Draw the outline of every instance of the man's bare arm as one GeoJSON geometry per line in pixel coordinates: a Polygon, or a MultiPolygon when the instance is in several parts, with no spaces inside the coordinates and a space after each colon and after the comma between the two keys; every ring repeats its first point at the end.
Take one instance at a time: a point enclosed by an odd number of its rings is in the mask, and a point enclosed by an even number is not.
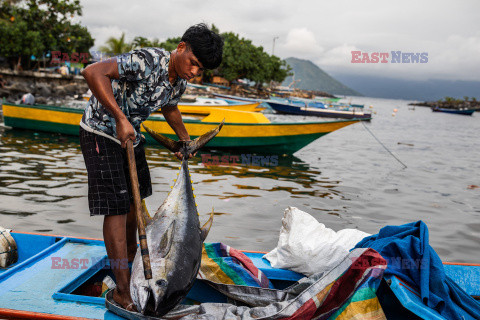
{"type": "Polygon", "coordinates": [[[82,71],[82,75],[86,80],[89,87],[95,97],[111,114],[115,119],[116,123],[117,137],[121,142],[123,148],[125,148],[127,139],[135,141],[135,132],[132,126],[118,105],[113,94],[111,83],[111,79],[119,79],[118,67],[116,58],[112,58],[104,61],[98,62],[89,66],[84,70],[82,71]]]}
{"type": "Polygon", "coordinates": [[[165,119],[170,126],[175,132],[181,141],[182,140],[186,141],[190,140],[189,134],[188,133],[183,122],[181,114],[177,106],[173,107],[165,107],[161,109],[162,113],[165,118],[165,119]]]}
{"type": "MultiPolygon", "coordinates": [[[[183,122],[181,114],[177,106],[173,107],[165,107],[161,109],[163,115],[165,119],[170,126],[174,131],[180,140],[189,141],[190,137],[187,131],[183,122]]],[[[178,152],[174,154],[180,159],[182,158],[182,155],[178,152]]]]}

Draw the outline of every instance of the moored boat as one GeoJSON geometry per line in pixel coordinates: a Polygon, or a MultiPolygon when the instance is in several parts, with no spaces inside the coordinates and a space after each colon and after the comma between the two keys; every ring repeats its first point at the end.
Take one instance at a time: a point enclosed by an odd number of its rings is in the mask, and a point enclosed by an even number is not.
{"type": "MultiPolygon", "coordinates": [[[[262,113],[237,111],[218,108],[213,108],[208,116],[198,119],[184,117],[184,123],[192,139],[214,128],[225,118],[225,124],[219,135],[213,140],[208,143],[208,147],[217,148],[240,149],[263,153],[268,152],[294,153],[324,135],[354,123],[359,120],[352,120],[305,122],[271,123],[262,113]]],[[[3,108],[5,125],[15,128],[28,129],[74,135],[79,135],[79,124],[84,110],[61,107],[37,105],[20,105],[4,103],[3,108]]],[[[148,127],[157,132],[175,139],[175,133],[161,115],[153,114],[144,122],[148,127]]],[[[146,134],[147,141],[154,141],[146,134]]]]}
{"type": "MultiPolygon", "coordinates": [[[[105,309],[105,299],[100,296],[103,291],[99,287],[104,277],[112,274],[103,241],[98,239],[20,232],[12,232],[19,260],[5,269],[0,269],[0,318],[32,319],[122,319],[105,309]]],[[[423,306],[417,288],[397,277],[392,277],[380,285],[377,295],[384,309],[399,301],[404,305],[417,304],[416,314],[425,314],[424,319],[442,319],[429,309],[423,306]]],[[[460,263],[449,263],[444,265],[445,274],[454,280],[468,295],[478,297],[480,290],[480,265],[460,263]]],[[[243,251],[245,255],[272,283],[273,288],[283,289],[301,279],[303,275],[289,270],[273,268],[267,260],[263,258],[264,253],[243,251]]],[[[185,303],[200,302],[227,302],[228,298],[202,281],[197,279],[192,289],[187,296],[185,303]]],[[[357,269],[362,265],[356,265],[357,269]]]]}
{"type": "MultiPolygon", "coordinates": [[[[363,111],[356,108],[349,108],[345,109],[335,108],[329,108],[325,106],[321,107],[318,105],[314,105],[312,106],[307,103],[299,101],[294,102],[296,103],[271,100],[266,101],[270,106],[273,109],[278,113],[283,114],[290,114],[297,115],[314,116],[334,118],[353,119],[370,120],[372,117],[371,113],[367,113],[363,111]]],[[[317,104],[321,104],[319,101],[317,104]]]]}
{"type": "Polygon", "coordinates": [[[464,109],[443,108],[437,107],[433,107],[431,108],[433,112],[441,112],[454,114],[467,115],[473,115],[473,113],[477,110],[475,109],[468,109],[462,108],[464,109]]]}
{"type": "Polygon", "coordinates": [[[255,102],[261,102],[264,100],[262,99],[250,98],[237,96],[229,95],[225,94],[213,93],[213,96],[223,99],[229,99],[238,101],[255,102]]]}
{"type": "Polygon", "coordinates": [[[213,109],[218,108],[226,109],[231,110],[253,112],[257,112],[261,111],[265,109],[265,107],[259,107],[260,103],[257,102],[249,103],[237,101],[230,101],[215,99],[208,100],[201,100],[196,103],[184,103],[182,102],[177,105],[182,114],[191,114],[206,115],[210,113],[213,109]],[[211,103],[207,102],[212,100],[218,100],[211,103]],[[218,101],[223,101],[223,104],[218,101]]]}

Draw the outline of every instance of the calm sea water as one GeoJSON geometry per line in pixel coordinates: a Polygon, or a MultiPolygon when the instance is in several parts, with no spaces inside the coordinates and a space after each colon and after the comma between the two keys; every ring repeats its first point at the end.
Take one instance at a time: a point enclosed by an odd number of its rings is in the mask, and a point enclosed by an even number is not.
{"type": "MultiPolygon", "coordinates": [[[[437,113],[421,107],[411,110],[406,101],[368,98],[353,98],[351,102],[373,105],[374,119],[365,125],[408,167],[404,169],[370,134],[360,122],[323,137],[291,156],[273,155],[279,157],[278,165],[255,166],[244,164],[225,166],[203,166],[200,156],[189,162],[202,221],[206,220],[213,206],[216,214],[208,242],[220,241],[240,249],[269,251],[276,246],[284,209],[292,205],[311,214],[319,221],[334,229],[355,228],[375,234],[381,227],[422,220],[429,226],[431,243],[444,261],[479,262],[480,222],[480,189],[469,189],[469,185],[480,185],[479,115],[475,114],[471,117],[437,113]],[[399,109],[393,117],[393,109],[399,109]]],[[[77,137],[66,137],[58,135],[7,129],[1,127],[0,133],[0,225],[17,230],[102,238],[102,217],[89,217],[87,198],[87,177],[77,137]]],[[[164,200],[177,173],[179,162],[166,150],[155,147],[147,147],[147,154],[152,176],[154,194],[146,202],[153,213],[164,200]]],[[[306,121],[304,117],[271,115],[275,120],[306,121]]]]}

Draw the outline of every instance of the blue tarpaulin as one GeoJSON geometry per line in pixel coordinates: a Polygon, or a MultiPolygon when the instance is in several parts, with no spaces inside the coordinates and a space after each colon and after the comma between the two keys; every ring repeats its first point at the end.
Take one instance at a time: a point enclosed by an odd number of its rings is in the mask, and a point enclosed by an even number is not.
{"type": "Polygon", "coordinates": [[[377,251],[387,260],[388,264],[385,274],[398,277],[418,290],[425,306],[433,309],[447,319],[480,319],[480,304],[470,296],[445,274],[442,262],[437,254],[429,244],[429,235],[427,227],[423,220],[399,226],[387,226],[381,229],[379,233],[365,238],[358,243],[355,248],[371,248],[377,251]]]}

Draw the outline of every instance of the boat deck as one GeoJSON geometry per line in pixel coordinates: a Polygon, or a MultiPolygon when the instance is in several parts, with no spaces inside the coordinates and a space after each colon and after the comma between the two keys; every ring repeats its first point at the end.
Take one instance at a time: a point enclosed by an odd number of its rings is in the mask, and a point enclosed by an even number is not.
{"type": "MultiPolygon", "coordinates": [[[[16,315],[34,317],[34,313],[39,313],[38,318],[46,319],[46,314],[51,314],[50,319],[67,319],[71,317],[77,317],[95,319],[122,319],[106,310],[104,298],[82,295],[79,292],[83,284],[92,280],[101,282],[104,276],[111,273],[103,241],[99,240],[15,233],[11,233],[17,244],[19,257],[18,262],[6,269],[0,269],[0,317],[15,314],[14,310],[22,311],[16,315]]],[[[263,253],[248,252],[247,254],[253,261],[272,281],[278,288],[285,287],[303,276],[291,271],[272,268],[266,259],[262,259],[263,253]]],[[[207,285],[197,281],[187,297],[194,300],[201,301],[207,298],[217,302],[223,298],[207,285]]]]}
{"type": "MultiPolygon", "coordinates": [[[[1,270],[0,277],[2,284],[0,288],[0,308],[33,312],[68,316],[73,317],[85,317],[99,319],[103,319],[106,314],[106,310],[103,303],[99,304],[88,301],[81,302],[83,296],[78,296],[79,301],[71,303],[76,299],[75,295],[68,294],[76,289],[75,283],[81,284],[82,279],[86,279],[100,270],[96,265],[92,265],[92,261],[106,259],[105,247],[101,241],[86,242],[80,239],[72,239],[64,237],[48,237],[38,236],[35,240],[35,247],[42,246],[43,250],[37,253],[29,252],[28,245],[23,241],[24,235],[20,234],[12,234],[18,245],[19,261],[6,270],[1,270]],[[65,296],[72,295],[72,299],[64,300],[65,296]]],[[[7,315],[4,311],[0,309],[0,315],[7,315]]],[[[112,319],[121,319],[113,315],[112,319]]]]}
{"type": "MultiPolygon", "coordinates": [[[[18,318],[61,319],[87,318],[92,319],[122,319],[116,315],[106,310],[104,298],[83,295],[86,283],[101,282],[105,275],[111,274],[103,241],[99,240],[14,232],[12,235],[17,243],[19,257],[18,262],[6,269],[0,269],[0,319],[6,316],[18,318]]],[[[445,273],[469,294],[476,297],[480,296],[480,266],[463,264],[445,264],[445,273]]],[[[245,252],[252,260],[254,264],[261,269],[277,288],[281,289],[300,279],[303,275],[287,270],[272,268],[268,261],[262,258],[264,253],[254,252],[245,252]]],[[[198,301],[205,301],[226,302],[222,296],[206,284],[200,281],[196,281],[187,298],[198,301]]]]}

